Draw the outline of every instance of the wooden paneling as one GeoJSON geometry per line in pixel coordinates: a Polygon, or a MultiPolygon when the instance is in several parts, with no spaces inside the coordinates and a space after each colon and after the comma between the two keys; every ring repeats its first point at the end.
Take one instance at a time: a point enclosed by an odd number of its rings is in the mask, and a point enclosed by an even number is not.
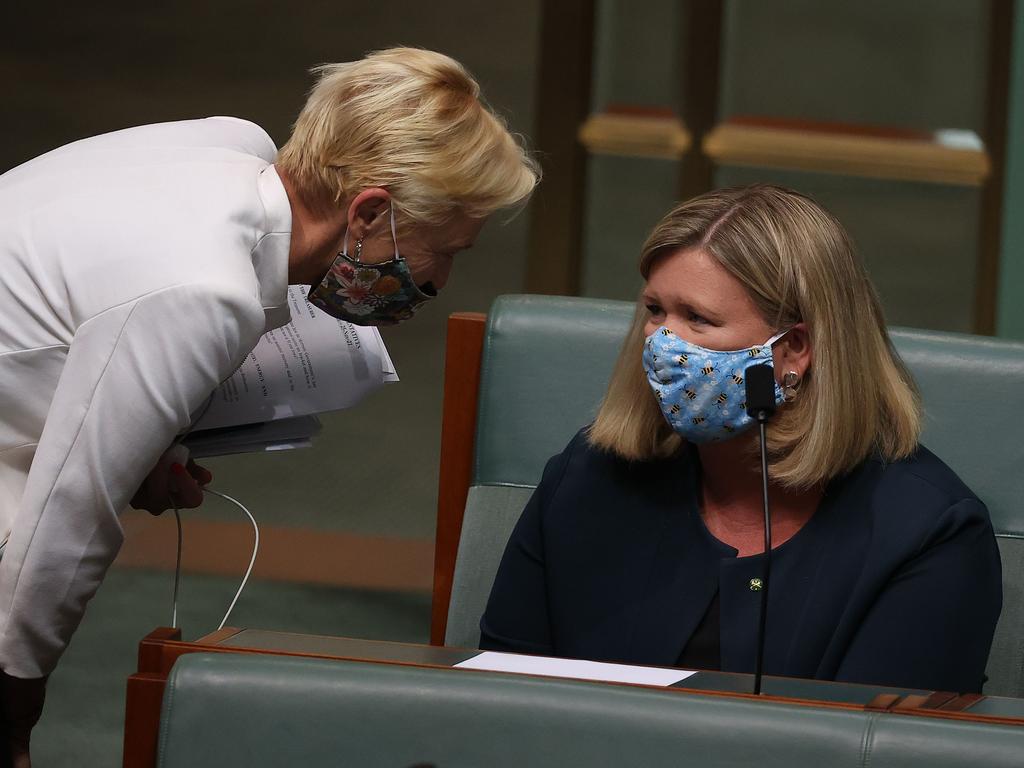
{"type": "Polygon", "coordinates": [[[981,223],[979,240],[974,319],[975,333],[992,334],[996,333],[996,313],[1002,234],[1007,135],[1009,114],[1010,75],[1014,22],[1014,0],[992,0],[990,15],[989,64],[987,92],[985,140],[992,163],[992,171],[982,192],[981,223]]]}
{"type": "MultiPolygon", "coordinates": [[[[355,588],[426,592],[430,590],[433,543],[429,538],[409,538],[365,535],[329,530],[261,525],[259,553],[253,571],[253,578],[286,582],[355,588]]],[[[253,532],[250,522],[226,522],[187,516],[183,521],[182,567],[184,572],[239,577],[244,571],[251,553],[253,532]]],[[[127,539],[115,563],[117,567],[136,567],[173,571],[175,564],[175,545],[173,520],[155,519],[147,513],[128,512],[121,516],[127,539]]]]}
{"type": "Polygon", "coordinates": [[[700,149],[704,137],[717,122],[722,48],[723,0],[691,0],[685,3],[685,43],[682,47],[682,116],[697,151],[691,151],[684,156],[680,171],[680,199],[685,200],[709,191],[713,186],[714,163],[700,149]]]}
{"type": "Polygon", "coordinates": [[[989,175],[990,163],[984,149],[952,147],[938,135],[880,127],[777,119],[766,117],[732,118],[717,126],[704,139],[703,150],[717,164],[773,168],[876,178],[972,186],[980,186],[989,175]]]}
{"type": "Polygon", "coordinates": [[[690,148],[691,142],[689,133],[679,118],[669,110],[656,110],[621,107],[611,108],[603,113],[591,115],[579,130],[579,139],[590,154],[666,159],[677,160],[690,148]]]}
{"type": "Polygon", "coordinates": [[[163,695],[166,684],[166,675],[154,674],[135,674],[128,678],[125,703],[125,724],[123,754],[123,765],[132,768],[154,768],[156,763],[159,722],[163,695]]]}
{"type": "Polygon", "coordinates": [[[542,11],[540,63],[537,84],[537,116],[534,140],[544,175],[533,202],[525,289],[532,293],[576,295],[579,288],[584,208],[584,189],[586,153],[577,140],[577,131],[589,113],[594,20],[593,0],[545,0],[542,11]]]}

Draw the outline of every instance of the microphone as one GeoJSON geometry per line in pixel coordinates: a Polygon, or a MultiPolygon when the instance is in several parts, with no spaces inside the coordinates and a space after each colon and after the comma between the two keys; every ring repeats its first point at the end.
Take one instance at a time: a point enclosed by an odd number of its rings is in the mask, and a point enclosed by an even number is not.
{"type": "Polygon", "coordinates": [[[745,369],[745,380],[746,410],[749,415],[763,424],[776,411],[774,370],[770,364],[757,364],[745,369]]]}
{"type": "Polygon", "coordinates": [[[763,557],[763,570],[759,622],[755,668],[754,695],[760,695],[763,669],[763,662],[771,557],[771,524],[768,491],[768,474],[766,444],[766,423],[776,410],[774,372],[772,366],[767,364],[759,364],[746,368],[745,375],[746,410],[749,416],[757,420],[760,434],[760,449],[763,495],[765,547],[763,557]]]}

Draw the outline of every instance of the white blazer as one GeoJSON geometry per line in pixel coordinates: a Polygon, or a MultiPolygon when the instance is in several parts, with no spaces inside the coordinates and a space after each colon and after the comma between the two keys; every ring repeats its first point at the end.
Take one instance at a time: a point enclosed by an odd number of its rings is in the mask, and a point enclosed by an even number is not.
{"type": "Polygon", "coordinates": [[[69,144],[0,175],[0,542],[9,536],[0,565],[0,668],[15,677],[39,677],[52,671],[124,538],[118,516],[162,454],[219,382],[234,371],[264,332],[288,322],[287,260],[291,228],[291,206],[273,164],[277,148],[261,128],[244,120],[221,117],[133,128],[69,144]]]}

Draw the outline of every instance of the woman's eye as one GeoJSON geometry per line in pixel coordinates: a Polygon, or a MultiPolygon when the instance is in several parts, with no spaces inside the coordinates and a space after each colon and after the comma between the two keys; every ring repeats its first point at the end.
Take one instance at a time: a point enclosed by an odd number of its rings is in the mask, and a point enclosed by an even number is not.
{"type": "Polygon", "coordinates": [[[707,324],[708,322],[705,318],[696,313],[691,311],[692,312],[688,312],[688,321],[699,324],[707,324]]]}
{"type": "Polygon", "coordinates": [[[659,315],[662,311],[660,306],[656,304],[647,304],[646,309],[653,315],[659,315]]]}

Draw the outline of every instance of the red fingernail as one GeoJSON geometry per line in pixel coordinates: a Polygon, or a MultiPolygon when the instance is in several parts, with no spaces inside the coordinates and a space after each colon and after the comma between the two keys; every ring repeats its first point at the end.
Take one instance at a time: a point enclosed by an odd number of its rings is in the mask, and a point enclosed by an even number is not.
{"type": "Polygon", "coordinates": [[[185,467],[179,463],[172,463],[170,468],[173,473],[180,476],[183,476],[187,474],[185,467]]]}

